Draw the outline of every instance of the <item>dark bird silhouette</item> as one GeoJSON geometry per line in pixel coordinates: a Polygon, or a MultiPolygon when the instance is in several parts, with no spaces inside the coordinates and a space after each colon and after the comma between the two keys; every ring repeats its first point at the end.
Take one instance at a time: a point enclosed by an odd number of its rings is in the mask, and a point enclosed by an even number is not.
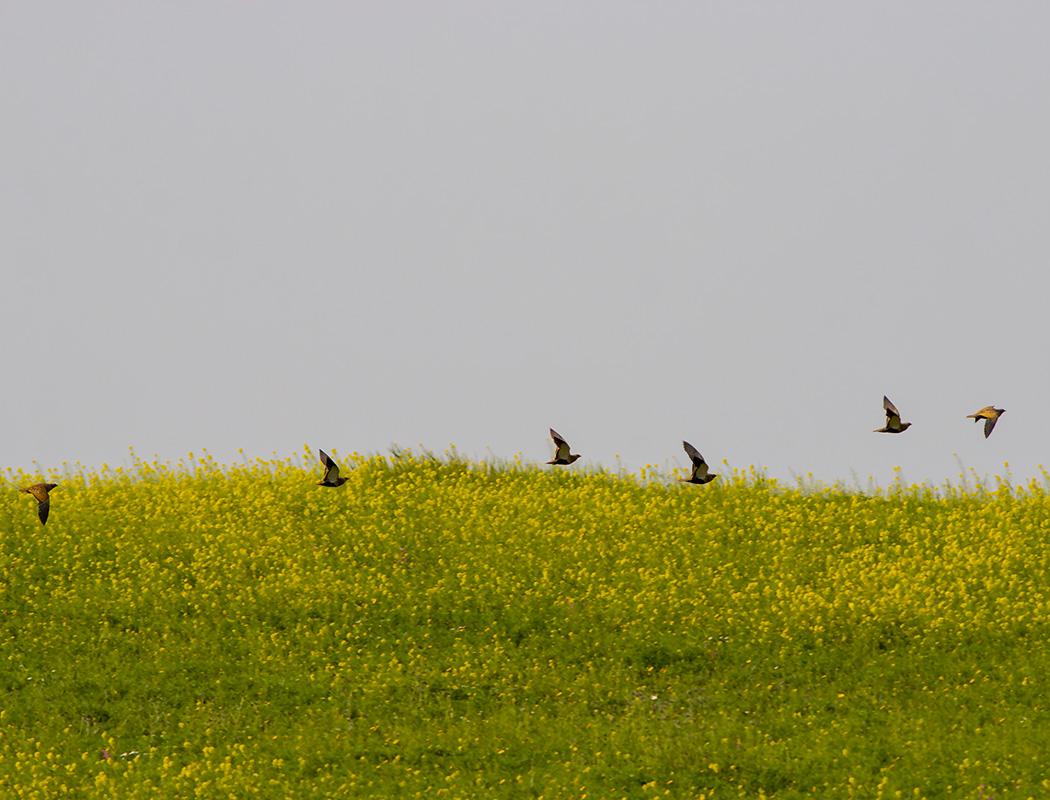
{"type": "Polygon", "coordinates": [[[38,502],[38,516],[42,525],[46,524],[49,514],[49,492],[58,486],[58,484],[52,483],[39,483],[31,486],[19,489],[20,492],[27,493],[33,496],[38,502]]]}
{"type": "Polygon", "coordinates": [[[345,483],[349,479],[339,477],[340,468],[323,450],[319,450],[320,459],[325,469],[322,480],[315,483],[315,485],[334,488],[340,486],[345,483]]]}
{"type": "Polygon", "coordinates": [[[883,405],[887,419],[885,427],[874,431],[874,432],[891,433],[901,433],[913,424],[911,422],[902,423],[899,411],[885,395],[883,401],[883,405]]]}
{"type": "Polygon", "coordinates": [[[987,406],[975,413],[967,416],[967,418],[973,418],[976,423],[983,418],[985,420],[984,431],[985,438],[989,437],[996,424],[998,419],[1005,411],[1005,409],[999,409],[992,406],[987,406]]]}
{"type": "Polygon", "coordinates": [[[692,470],[689,478],[679,479],[679,481],[702,485],[712,481],[719,475],[710,473],[708,465],[701,454],[689,443],[683,440],[683,447],[685,451],[689,456],[692,462],[692,470]]]}
{"type": "Polygon", "coordinates": [[[570,446],[559,434],[550,428],[550,435],[556,446],[555,459],[545,463],[557,465],[570,465],[582,456],[578,454],[570,454],[570,446]]]}

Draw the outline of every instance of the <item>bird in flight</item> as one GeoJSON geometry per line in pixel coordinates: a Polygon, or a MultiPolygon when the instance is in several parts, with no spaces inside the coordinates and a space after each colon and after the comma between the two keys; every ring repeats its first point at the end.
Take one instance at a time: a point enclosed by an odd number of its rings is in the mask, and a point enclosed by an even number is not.
{"type": "Polygon", "coordinates": [[[336,462],[327,455],[324,451],[319,449],[320,459],[325,470],[322,480],[315,483],[315,485],[336,488],[347,482],[348,478],[343,478],[339,477],[340,470],[336,462]]]}
{"type": "Polygon", "coordinates": [[[885,427],[874,431],[874,432],[893,433],[901,433],[913,424],[911,422],[903,423],[902,424],[899,411],[888,398],[884,395],[883,404],[887,418],[885,427]]]}
{"type": "Polygon", "coordinates": [[[52,483],[39,483],[31,486],[19,489],[20,492],[31,494],[38,502],[38,516],[42,525],[46,523],[49,513],[49,491],[57,487],[58,484],[52,483]]]}
{"type": "Polygon", "coordinates": [[[708,465],[701,454],[690,443],[683,441],[683,447],[685,451],[689,456],[692,462],[692,470],[690,476],[679,481],[702,485],[712,481],[719,475],[710,473],[708,465]]]}
{"type": "Polygon", "coordinates": [[[550,428],[550,435],[556,446],[555,459],[545,463],[557,465],[570,465],[582,456],[578,454],[570,454],[570,445],[555,431],[550,428]]]}
{"type": "Polygon", "coordinates": [[[987,406],[975,413],[967,416],[967,418],[973,418],[976,423],[981,419],[985,419],[984,432],[985,438],[989,437],[998,419],[1006,410],[992,407],[994,406],[987,406]]]}

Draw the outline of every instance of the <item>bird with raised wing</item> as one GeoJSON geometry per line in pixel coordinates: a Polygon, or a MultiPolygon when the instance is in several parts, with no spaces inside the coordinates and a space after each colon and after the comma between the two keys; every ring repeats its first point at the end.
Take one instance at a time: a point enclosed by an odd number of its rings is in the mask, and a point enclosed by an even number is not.
{"type": "Polygon", "coordinates": [[[551,428],[550,435],[556,446],[556,452],[553,460],[546,462],[547,464],[562,465],[568,465],[573,463],[582,456],[578,454],[570,454],[570,446],[558,433],[551,428]]]}
{"type": "Polygon", "coordinates": [[[884,396],[883,401],[883,405],[887,418],[885,428],[877,429],[873,432],[892,433],[901,433],[913,424],[909,422],[905,423],[901,421],[900,413],[888,397],[884,396]]]}
{"type": "Polygon", "coordinates": [[[997,408],[990,406],[986,406],[975,413],[967,416],[967,418],[973,418],[975,423],[983,419],[985,420],[984,431],[985,438],[989,437],[996,424],[997,420],[1005,411],[1005,409],[997,408]]]}
{"type": "Polygon", "coordinates": [[[38,516],[42,525],[46,524],[49,514],[50,501],[49,500],[49,492],[58,486],[58,484],[52,483],[39,483],[31,486],[19,489],[19,492],[30,494],[38,501],[38,516]]]}
{"type": "Polygon", "coordinates": [[[718,475],[709,472],[709,467],[701,454],[689,443],[683,440],[683,448],[692,461],[692,469],[689,478],[678,479],[681,481],[702,485],[713,481],[718,475]]]}
{"type": "Polygon", "coordinates": [[[327,455],[324,451],[319,449],[320,460],[325,468],[325,471],[321,481],[317,481],[315,485],[334,488],[342,485],[347,482],[348,478],[339,477],[340,469],[336,462],[327,455]]]}

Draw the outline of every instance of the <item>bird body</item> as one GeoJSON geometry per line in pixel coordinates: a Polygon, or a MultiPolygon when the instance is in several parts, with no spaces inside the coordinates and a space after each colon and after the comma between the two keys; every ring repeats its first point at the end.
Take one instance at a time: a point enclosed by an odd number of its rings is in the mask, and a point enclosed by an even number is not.
{"type": "Polygon", "coordinates": [[[547,464],[562,465],[568,465],[573,463],[582,456],[578,454],[571,454],[569,444],[555,431],[551,427],[550,435],[556,446],[556,452],[553,460],[546,462],[547,464]]]}
{"type": "Polygon", "coordinates": [[[323,450],[318,450],[322,464],[326,468],[321,481],[316,482],[315,485],[333,488],[340,486],[347,482],[348,478],[343,478],[339,477],[340,470],[336,462],[327,455],[323,450]]]}
{"type": "Polygon", "coordinates": [[[883,401],[883,406],[887,417],[886,426],[880,429],[877,429],[873,432],[892,433],[901,433],[909,427],[913,423],[901,421],[900,413],[888,397],[884,396],[883,401]]]}
{"type": "Polygon", "coordinates": [[[19,492],[30,494],[38,501],[38,516],[42,525],[46,523],[49,513],[49,492],[58,486],[58,484],[52,483],[39,483],[31,486],[19,489],[19,492]]]}
{"type": "Polygon", "coordinates": [[[719,475],[710,473],[708,465],[701,454],[692,445],[683,440],[683,447],[685,451],[689,456],[692,462],[692,468],[689,478],[679,479],[679,481],[702,485],[712,481],[719,475]]]}
{"type": "Polygon", "coordinates": [[[989,437],[998,419],[1005,411],[1005,409],[1001,409],[990,406],[986,406],[975,413],[967,416],[967,418],[973,418],[976,423],[983,418],[985,422],[984,429],[985,438],[989,437]]]}

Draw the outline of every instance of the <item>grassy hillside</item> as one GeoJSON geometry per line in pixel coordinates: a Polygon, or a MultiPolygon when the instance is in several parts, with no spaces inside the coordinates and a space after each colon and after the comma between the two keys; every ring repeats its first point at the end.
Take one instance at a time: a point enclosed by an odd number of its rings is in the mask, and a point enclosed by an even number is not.
{"type": "Polygon", "coordinates": [[[517,464],[501,467],[418,457],[340,459],[351,481],[337,490],[314,487],[320,471],[312,453],[281,461],[222,467],[208,459],[59,476],[46,528],[36,521],[35,500],[13,490],[42,477],[8,473],[0,483],[0,797],[709,797],[1038,797],[1050,794],[1050,676],[1050,498],[1042,484],[963,491],[897,487],[875,496],[836,489],[792,489],[737,471],[705,487],[517,464]]]}

